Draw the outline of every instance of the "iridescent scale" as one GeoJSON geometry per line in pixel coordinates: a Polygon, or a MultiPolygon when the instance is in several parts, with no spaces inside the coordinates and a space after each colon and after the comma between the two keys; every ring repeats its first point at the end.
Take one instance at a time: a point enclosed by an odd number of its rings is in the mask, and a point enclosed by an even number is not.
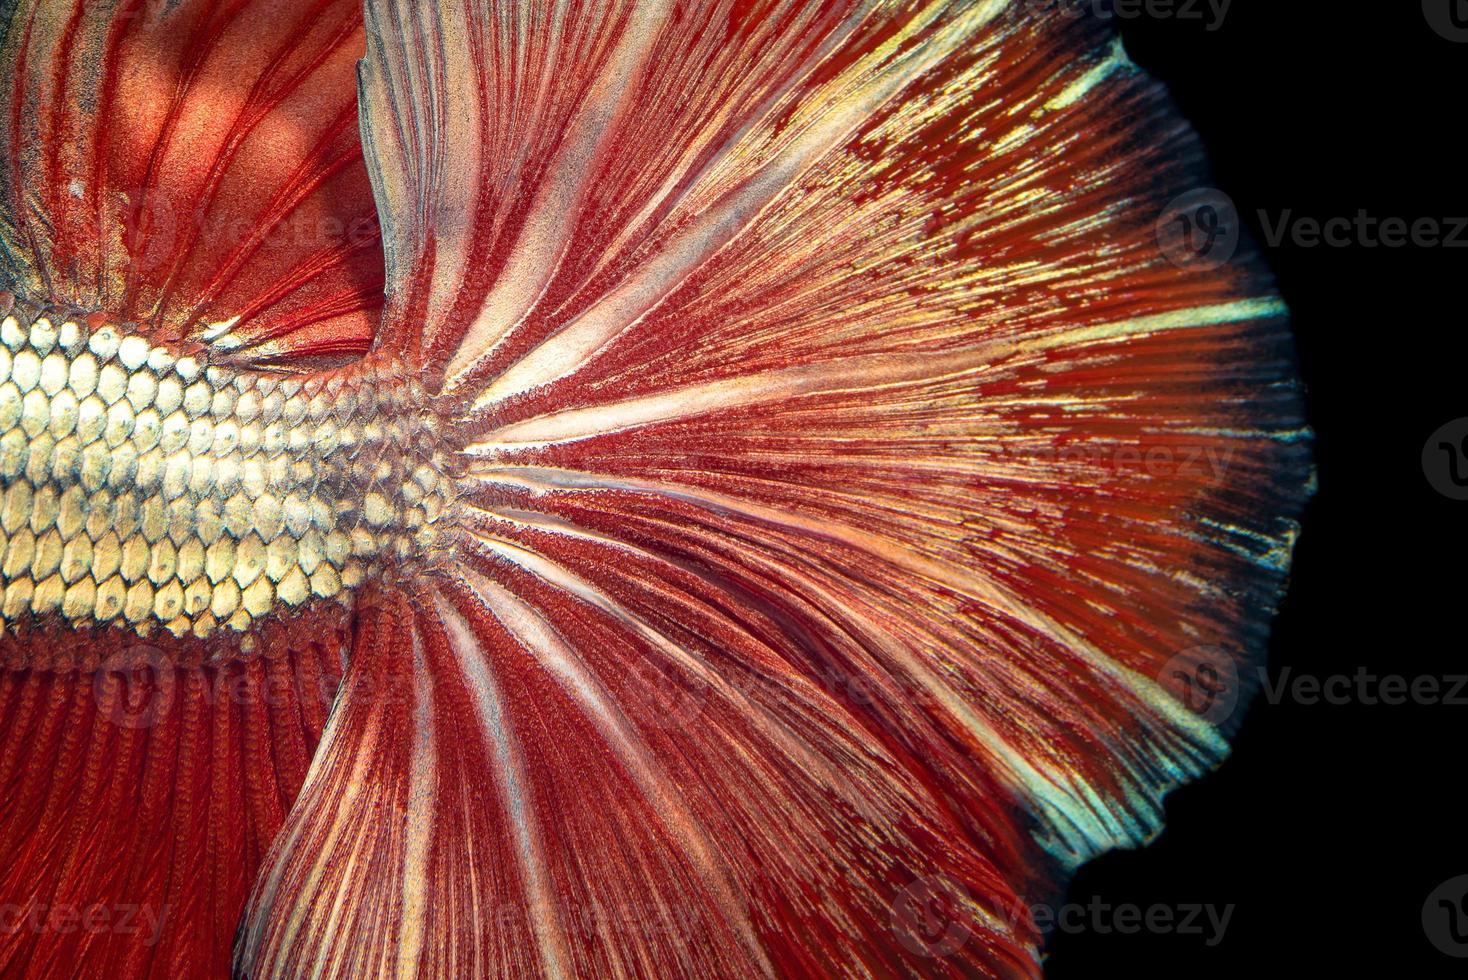
{"type": "Polygon", "coordinates": [[[422,391],[398,373],[349,368],[335,374],[300,376],[214,366],[170,352],[116,326],[17,308],[0,325],[0,627],[56,615],[71,625],[125,624],[143,636],[157,629],[203,637],[221,629],[245,631],[255,620],[317,600],[348,601],[354,588],[393,565],[430,553],[446,509],[447,482],[422,391]]]}

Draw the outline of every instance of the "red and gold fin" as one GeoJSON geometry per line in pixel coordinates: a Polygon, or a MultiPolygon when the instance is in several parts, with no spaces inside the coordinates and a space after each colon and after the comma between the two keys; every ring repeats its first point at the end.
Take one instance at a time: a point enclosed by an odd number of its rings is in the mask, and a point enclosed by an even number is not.
{"type": "Polygon", "coordinates": [[[258,0],[155,2],[148,0],[22,0],[11,6],[0,53],[0,276],[1,286],[36,302],[95,312],[189,348],[207,344],[219,360],[301,366],[353,356],[365,349],[374,334],[381,301],[382,261],[375,215],[358,133],[354,68],[363,48],[359,0],[258,0]]]}
{"type": "Polygon", "coordinates": [[[310,775],[257,887],[238,951],[237,973],[253,977],[588,977],[599,976],[714,977],[845,976],[859,963],[867,976],[1036,975],[1034,930],[1017,897],[991,862],[967,845],[955,814],[931,800],[900,748],[883,746],[854,729],[815,688],[792,681],[792,691],[711,689],[679,718],[649,671],[622,672],[640,654],[655,662],[662,639],[651,629],[641,638],[611,613],[577,612],[560,629],[556,596],[525,598],[473,570],[452,582],[425,583],[413,601],[390,593],[365,612],[343,690],[310,775]],[[935,961],[922,910],[892,904],[907,889],[917,901],[945,901],[952,962],[935,961]]]}
{"type": "Polygon", "coordinates": [[[251,661],[204,669],[175,666],[165,641],[115,645],[100,671],[0,671],[0,974],[9,977],[216,977],[228,975],[230,949],[255,872],[299,791],[337,692],[347,637],[324,633],[251,661]]]}
{"type": "Polygon", "coordinates": [[[1160,91],[1126,60],[1105,25],[1024,4],[973,2],[486,4],[370,0],[363,84],[364,141],[384,217],[388,304],[379,342],[424,368],[462,452],[461,543],[411,603],[388,594],[360,637],[351,672],[391,698],[348,692],[252,904],[236,966],[251,976],[363,974],[704,976],[1035,975],[1040,953],[1027,905],[1052,895],[1082,860],[1156,834],[1166,791],[1220,762],[1235,718],[1188,702],[1201,648],[1223,648],[1240,679],[1260,660],[1309,481],[1309,454],[1283,306],[1250,256],[1214,268],[1168,262],[1156,231],[1168,203],[1200,181],[1198,146],[1160,91]]]}

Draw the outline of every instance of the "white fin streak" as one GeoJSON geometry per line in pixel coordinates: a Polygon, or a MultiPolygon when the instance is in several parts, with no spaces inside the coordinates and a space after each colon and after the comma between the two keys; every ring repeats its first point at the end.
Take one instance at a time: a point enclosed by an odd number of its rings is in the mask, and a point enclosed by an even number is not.
{"type": "Polygon", "coordinates": [[[751,928],[747,908],[730,885],[727,869],[712,847],[704,829],[659,775],[658,768],[643,740],[611,700],[600,680],[594,677],[579,654],[565,642],[543,615],[500,585],[467,568],[462,575],[493,614],[580,705],[624,764],[660,821],[688,848],[692,859],[706,883],[718,895],[720,910],[737,929],[749,952],[761,963],[765,976],[776,975],[751,928]]]}
{"type": "Polygon", "coordinates": [[[315,859],[301,887],[293,892],[287,917],[282,921],[277,918],[277,898],[285,870],[300,846],[302,835],[315,824],[302,818],[303,806],[321,803],[322,782],[329,767],[335,764],[344,713],[338,706],[333,709],[292,812],[296,814],[285,840],[276,842],[274,862],[264,877],[257,897],[252,900],[248,927],[236,958],[251,976],[285,976],[288,963],[282,953],[291,949],[300,930],[312,916],[321,883],[328,870],[328,857],[334,853],[336,841],[361,812],[358,802],[366,786],[371,752],[365,749],[376,736],[381,721],[375,713],[370,716],[367,729],[356,743],[358,749],[339,798],[331,800],[332,821],[316,851],[315,859]],[[267,972],[260,973],[263,944],[268,944],[267,972]]]}
{"type": "Polygon", "coordinates": [[[411,631],[414,680],[413,742],[411,747],[403,865],[401,927],[399,934],[395,977],[407,980],[417,977],[422,960],[424,926],[428,897],[428,862],[432,847],[438,807],[437,792],[438,771],[431,678],[424,659],[421,635],[416,628],[411,631]]]}
{"type": "MultiPolygon", "coordinates": [[[[825,760],[817,756],[777,718],[694,656],[590,582],[535,551],[496,537],[482,530],[470,530],[471,537],[484,554],[519,567],[620,622],[661,652],[710,691],[737,707],[747,717],[759,717],[768,723],[767,732],[802,770],[821,773],[828,786],[850,792],[849,782],[825,760]]],[[[861,806],[859,799],[853,797],[853,802],[861,806]]]]}
{"type": "MultiPolygon", "coordinates": [[[[446,42],[437,46],[444,63],[439,76],[447,83],[438,104],[439,112],[434,131],[441,146],[453,147],[453,166],[434,168],[433,205],[434,264],[425,317],[430,325],[446,320],[464,280],[472,236],[472,223],[465,218],[477,209],[482,158],[486,151],[478,103],[483,84],[476,64],[466,46],[452,42],[457,37],[466,37],[474,27],[468,20],[468,4],[414,4],[420,11],[432,10],[446,42]]],[[[425,37],[432,37],[430,25],[420,29],[425,37]]],[[[436,337],[429,336],[426,341],[431,344],[436,337]]]]}
{"type": "Polygon", "coordinates": [[[765,402],[826,393],[874,390],[889,386],[938,381],[994,365],[1014,356],[1037,356],[1055,350],[1107,342],[1169,330],[1197,328],[1285,315],[1283,304],[1275,298],[1264,297],[1062,330],[1023,341],[998,340],[955,351],[867,354],[698,384],[663,393],[552,413],[520,421],[490,432],[466,449],[471,454],[488,454],[531,446],[575,441],[652,424],[765,402]]]}
{"type": "Polygon", "coordinates": [[[1006,589],[961,566],[934,560],[887,538],[832,521],[821,521],[699,487],[546,467],[524,466],[520,467],[489,467],[476,474],[487,482],[514,483],[538,492],[613,490],[656,495],[827,540],[870,554],[939,586],[957,592],[1041,634],[1052,636],[1084,655],[1092,665],[1159,712],[1169,725],[1222,754],[1227,744],[1208,722],[1184,706],[1154,679],[1119,664],[1086,640],[1006,589]]]}
{"type": "Polygon", "coordinates": [[[559,442],[567,442],[721,410],[815,394],[869,390],[921,381],[933,381],[981,368],[1011,348],[999,344],[957,352],[866,355],[692,385],[678,390],[600,405],[557,412],[517,422],[491,432],[466,449],[472,454],[559,442]]]}
{"type": "Polygon", "coordinates": [[[910,82],[941,62],[1005,6],[1005,0],[990,0],[947,23],[904,53],[901,48],[922,34],[950,5],[935,2],[903,30],[850,69],[848,77],[869,79],[858,91],[845,93],[745,183],[693,221],[636,272],[571,323],[532,350],[487,387],[475,402],[476,410],[574,373],[616,336],[650,312],[695,270],[749,227],[750,223],[804,172],[837,147],[910,82]],[[895,56],[895,63],[881,71],[880,63],[895,56]]]}
{"type": "Polygon", "coordinates": [[[587,92],[531,205],[507,263],[448,365],[446,391],[452,391],[479,359],[531,309],[552,278],[565,253],[575,221],[579,219],[589,177],[601,156],[608,133],[638,91],[633,81],[642,70],[663,23],[674,8],[673,0],[642,0],[633,7],[607,63],[587,92]]]}
{"type": "MultiPolygon", "coordinates": [[[[822,599],[827,610],[839,609],[912,678],[968,730],[977,741],[987,746],[1013,788],[1034,803],[1037,810],[1047,815],[1068,854],[1085,854],[1096,840],[1125,841],[1129,835],[1104,806],[1093,805],[1099,799],[1091,788],[1082,785],[1068,772],[1041,767],[1021,753],[902,642],[895,639],[868,616],[822,586],[818,580],[770,557],[750,556],[770,568],[774,575],[799,577],[803,593],[822,599]]],[[[649,559],[656,557],[640,548],[552,518],[536,520],[536,515],[487,510],[490,515],[508,522],[618,548],[649,559]]],[[[790,552],[789,557],[799,560],[801,556],[790,552]]]]}
{"type": "MultiPolygon", "coordinates": [[[[623,233],[608,245],[600,262],[586,278],[593,279],[627,247],[630,235],[651,219],[663,207],[667,207],[670,220],[678,207],[714,174],[725,168],[729,160],[751,134],[769,126],[771,117],[787,103],[789,95],[804,86],[829,55],[848,39],[855,29],[878,5],[877,0],[868,0],[849,12],[841,25],[830,33],[817,50],[808,55],[802,68],[777,89],[768,95],[738,128],[691,178],[687,174],[687,161],[696,157],[700,147],[709,141],[702,136],[692,139],[680,162],[671,167],[661,186],[649,198],[637,215],[628,220],[623,233]],[[676,198],[671,205],[665,203],[676,194],[676,198]]],[[[704,131],[710,135],[718,129],[718,116],[704,125],[704,131]]]]}
{"type": "Polygon", "coordinates": [[[506,723],[499,687],[489,667],[487,656],[471,628],[441,595],[432,596],[476,714],[512,832],[541,965],[549,976],[558,978],[571,976],[567,939],[558,917],[554,891],[542,855],[543,846],[530,797],[530,790],[520,754],[506,723]]]}

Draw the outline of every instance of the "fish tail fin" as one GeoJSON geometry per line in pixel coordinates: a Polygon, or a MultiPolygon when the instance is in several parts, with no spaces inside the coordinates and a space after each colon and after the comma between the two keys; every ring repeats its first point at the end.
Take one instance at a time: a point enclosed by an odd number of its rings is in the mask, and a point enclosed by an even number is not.
{"type": "MultiPolygon", "coordinates": [[[[1029,907],[989,860],[961,840],[960,820],[947,806],[928,807],[930,788],[836,719],[783,721],[778,708],[696,665],[663,634],[591,587],[581,624],[557,625],[550,593],[528,601],[471,564],[454,576],[431,576],[407,590],[384,590],[365,605],[340,699],[299,798],[258,881],[235,953],[239,975],[555,977],[606,975],[766,977],[845,975],[859,958],[894,975],[950,954],[997,977],[1038,977],[1029,907]],[[626,647],[597,649],[598,636],[626,647]]],[[[999,832],[994,850],[1023,848],[999,832]]]]}
{"type": "Polygon", "coordinates": [[[244,975],[1038,976],[1042,937],[1031,914],[1086,858],[1157,834],[1164,793],[1223,759],[1286,572],[1310,464],[1284,309],[1246,245],[1223,261],[1171,249],[1159,235],[1169,203],[1200,184],[1198,146],[1160,90],[1128,63],[1105,24],[1001,2],[692,5],[643,0],[580,7],[369,0],[360,90],[365,147],[384,226],[387,304],[377,344],[421,373],[435,397],[455,492],[442,550],[408,583],[383,589],[365,612],[341,704],[251,904],[236,963],[244,975]]]}

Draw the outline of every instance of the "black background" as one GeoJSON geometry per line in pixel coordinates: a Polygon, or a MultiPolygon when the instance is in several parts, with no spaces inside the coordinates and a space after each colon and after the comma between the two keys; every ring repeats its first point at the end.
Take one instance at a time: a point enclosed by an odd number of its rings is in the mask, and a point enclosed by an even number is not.
{"type": "MultiPolygon", "coordinates": [[[[1319,490],[1305,517],[1290,588],[1272,639],[1270,674],[1353,674],[1360,668],[1408,677],[1468,673],[1464,641],[1468,612],[1462,569],[1468,537],[1468,506],[1435,494],[1421,473],[1421,448],[1438,425],[1468,414],[1462,375],[1468,356],[1464,311],[1468,249],[1268,246],[1257,212],[1329,219],[1367,212],[1378,219],[1468,216],[1468,45],[1446,41],[1429,27],[1419,0],[1374,4],[1235,0],[1218,31],[1201,21],[1152,16],[1117,18],[1132,60],[1165,82],[1209,149],[1216,184],[1236,201],[1292,309],[1316,441],[1319,490]]],[[[1168,798],[1168,829],[1149,849],[1111,854],[1082,869],[1070,893],[1071,902],[1236,905],[1224,940],[1210,949],[1199,936],[1079,932],[1054,935],[1046,968],[1050,977],[1337,976],[1468,976],[1468,960],[1448,958],[1429,945],[1421,925],[1422,905],[1435,886],[1468,870],[1463,804],[1468,788],[1460,761],[1468,708],[1440,705],[1305,705],[1285,699],[1277,705],[1254,701],[1230,759],[1218,772],[1168,798]]]]}

